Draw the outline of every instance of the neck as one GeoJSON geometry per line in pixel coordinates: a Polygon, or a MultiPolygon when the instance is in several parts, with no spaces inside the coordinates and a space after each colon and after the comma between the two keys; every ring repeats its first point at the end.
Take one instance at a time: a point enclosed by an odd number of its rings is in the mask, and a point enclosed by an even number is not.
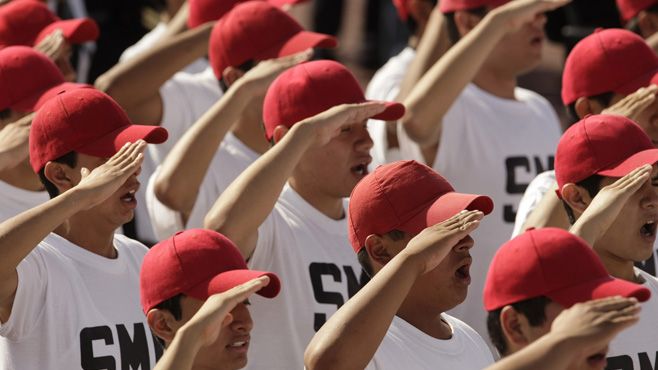
{"type": "Polygon", "coordinates": [[[634,269],[634,262],[632,261],[621,259],[621,258],[610,253],[607,248],[603,248],[600,243],[596,243],[594,247],[595,252],[598,254],[608,273],[614,277],[631,282],[638,282],[634,269]]]}
{"type": "Polygon", "coordinates": [[[248,147],[257,153],[262,154],[266,152],[269,149],[270,145],[266,139],[262,123],[260,119],[251,117],[243,117],[233,125],[232,130],[233,134],[248,147]]]}
{"type": "Polygon", "coordinates": [[[24,161],[15,167],[0,172],[0,180],[10,185],[24,190],[33,191],[43,191],[44,189],[43,185],[39,180],[38,176],[35,174],[30,166],[28,161],[24,161]]]}
{"type": "Polygon", "coordinates": [[[345,213],[343,205],[343,198],[341,197],[329,196],[320,192],[309,186],[306,186],[303,182],[299,181],[294,177],[292,177],[288,180],[290,185],[303,199],[320,212],[326,216],[334,220],[339,220],[345,217],[345,213]]]}
{"type": "Polygon", "coordinates": [[[101,256],[112,259],[117,257],[117,253],[113,243],[114,233],[118,226],[114,225],[110,225],[101,221],[95,222],[87,212],[80,212],[72,217],[66,222],[55,230],[54,232],[74,244],[88,251],[101,256]]]}
{"type": "Polygon", "coordinates": [[[440,317],[444,310],[426,306],[419,302],[412,301],[409,296],[408,296],[398,310],[396,315],[424,333],[434,338],[446,340],[452,338],[452,330],[448,324],[440,317]]]}
{"type": "Polygon", "coordinates": [[[515,100],[514,92],[517,85],[517,80],[515,75],[511,75],[502,71],[485,66],[482,67],[473,80],[476,86],[489,93],[500,98],[515,100]]]}

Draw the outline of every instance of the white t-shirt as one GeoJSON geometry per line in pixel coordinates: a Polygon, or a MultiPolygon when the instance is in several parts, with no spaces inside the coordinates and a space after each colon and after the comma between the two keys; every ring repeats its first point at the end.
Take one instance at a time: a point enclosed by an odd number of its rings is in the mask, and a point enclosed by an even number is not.
{"type": "Polygon", "coordinates": [[[19,214],[46,202],[50,199],[48,193],[45,191],[30,191],[13,186],[3,181],[0,181],[0,223],[19,214]]]}
{"type": "MultiPolygon", "coordinates": [[[[410,47],[406,47],[397,55],[389,59],[386,64],[377,71],[371,80],[366,90],[366,97],[371,100],[390,101],[394,101],[399,93],[401,83],[416,55],[416,51],[410,47]]],[[[368,120],[368,131],[374,143],[371,153],[373,160],[370,166],[373,169],[380,165],[396,161],[402,159],[399,148],[388,148],[386,125],[386,121],[376,120],[368,120]]]]}
{"type": "MultiPolygon", "coordinates": [[[[257,246],[249,262],[249,268],[275,272],[282,281],[282,292],[274,299],[264,299],[254,296],[250,310],[255,323],[251,338],[248,369],[286,370],[303,368],[303,353],[311,338],[323,323],[367,281],[348,240],[346,219],[336,220],[330,219],[313,207],[288,185],[286,184],[272,212],[259,228],[257,246]]],[[[346,201],[343,209],[348,209],[346,201]]]]}
{"type": "Polygon", "coordinates": [[[642,308],[639,322],[617,335],[610,344],[607,359],[608,363],[606,369],[611,370],[634,370],[655,369],[658,364],[658,280],[654,277],[641,270],[636,268],[635,272],[645,280],[644,286],[652,291],[650,300],[642,304],[642,308]]]}
{"type": "Polygon", "coordinates": [[[8,370],[51,369],[128,369],[128,364],[132,364],[132,369],[151,369],[162,351],[150,331],[140,305],[139,286],[139,275],[141,263],[147,249],[138,242],[121,235],[114,235],[114,245],[118,253],[118,259],[109,259],[92,253],[51,232],[18,266],[18,286],[10,318],[7,322],[0,325],[0,368],[8,370]]]}
{"type": "MultiPolygon", "coordinates": [[[[553,168],[554,152],[561,134],[558,118],[547,100],[530,90],[515,88],[515,100],[499,98],[472,84],[468,84],[443,119],[443,127],[437,155],[433,168],[447,179],[458,192],[489,195],[494,201],[495,207],[491,215],[487,216],[476,232],[472,234],[475,240],[475,246],[470,252],[473,257],[473,263],[470,269],[472,280],[466,300],[450,313],[461,319],[483,336],[487,338],[486,319],[482,301],[482,292],[488,267],[496,251],[511,235],[517,206],[528,184],[537,174],[553,168]]],[[[424,161],[418,146],[410,140],[403,130],[399,130],[400,144],[405,158],[424,161]]]]}
{"type": "Polygon", "coordinates": [[[441,316],[451,326],[453,334],[451,339],[446,340],[436,339],[424,333],[402,319],[395,316],[383,340],[373,358],[366,368],[368,370],[422,370],[426,369],[447,370],[481,370],[493,363],[494,359],[486,344],[477,332],[461,321],[446,314],[441,316]]]}
{"type": "Polygon", "coordinates": [[[258,158],[259,154],[254,151],[237,138],[232,132],[228,132],[214,156],[198,191],[194,207],[186,224],[183,223],[181,214],[167,207],[158,200],[154,193],[155,180],[160,169],[160,166],[149,180],[146,201],[155,233],[159,240],[167,238],[177,231],[194,228],[203,228],[204,220],[207,213],[224,190],[252,163],[258,158]]]}
{"type": "MultiPolygon", "coordinates": [[[[120,62],[124,62],[130,59],[132,59],[144,53],[150,49],[159,41],[164,37],[167,29],[167,24],[161,21],[151,30],[147,33],[137,42],[124,50],[119,59],[120,62]]],[[[208,61],[204,58],[199,58],[181,70],[192,74],[201,72],[209,66],[208,61]]]]}
{"type": "MultiPolygon", "coordinates": [[[[552,189],[556,182],[555,172],[552,170],[537,175],[528,186],[519,204],[512,238],[518,235],[524,223],[534,209],[535,209],[546,193],[552,189]]],[[[658,255],[658,238],[654,243],[654,251],[651,257],[642,263],[636,263],[636,266],[648,273],[655,276],[658,269],[658,258],[655,257],[658,255]]]]}
{"type": "Polygon", "coordinates": [[[537,206],[544,196],[556,183],[555,170],[550,170],[539,174],[529,184],[524,193],[518,206],[513,230],[511,238],[518,236],[528,217],[537,206]]]}

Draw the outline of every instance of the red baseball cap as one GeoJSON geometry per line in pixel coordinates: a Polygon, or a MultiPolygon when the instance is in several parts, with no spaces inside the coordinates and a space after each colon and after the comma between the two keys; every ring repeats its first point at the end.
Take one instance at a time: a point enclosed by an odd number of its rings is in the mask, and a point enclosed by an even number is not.
{"type": "Polygon", "coordinates": [[[653,5],[658,4],[658,0],[616,0],[617,6],[619,10],[622,17],[623,21],[627,22],[636,16],[640,12],[648,8],[653,5]]]}
{"type": "Polygon", "coordinates": [[[566,130],[558,144],[555,161],[555,170],[558,187],[558,193],[566,183],[577,183],[595,174],[610,177],[622,177],[641,165],[658,163],[658,151],[644,131],[634,122],[626,117],[614,115],[589,115],[566,130]]]}
{"type": "Polygon", "coordinates": [[[287,5],[295,5],[299,4],[310,1],[308,0],[268,0],[269,3],[273,5],[281,8],[287,5]]]}
{"type": "Polygon", "coordinates": [[[503,244],[497,251],[489,267],[484,288],[484,306],[487,311],[493,311],[510,304],[537,297],[545,296],[567,308],[577,303],[612,296],[634,297],[641,302],[647,301],[651,295],[651,291],[641,285],[614,278],[609,275],[599,258],[584,240],[564,230],[555,227],[530,230],[503,244]]]}
{"type": "Polygon", "coordinates": [[[0,91],[0,110],[9,109],[20,112],[32,112],[37,110],[48,100],[56,95],[59,91],[91,86],[83,84],[65,82],[64,76],[54,63],[44,55],[27,46],[11,46],[0,50],[0,86],[4,87],[0,91]]]}
{"type": "Polygon", "coordinates": [[[145,313],[162,302],[179,294],[183,294],[204,301],[213,294],[220,293],[259,277],[268,275],[270,283],[256,293],[267,298],[274,298],[280,292],[280,281],[274,273],[261,271],[249,270],[240,252],[231,240],[219,233],[205,229],[190,229],[176,233],[170,238],[158,243],[149,250],[143,260],[140,275],[140,291],[142,308],[145,313]]]}
{"type": "Polygon", "coordinates": [[[579,97],[588,97],[610,92],[626,95],[636,91],[637,89],[658,83],[658,56],[646,43],[641,37],[629,31],[621,29],[607,29],[596,31],[579,42],[572,50],[566,60],[562,81],[562,99],[565,106],[574,103],[579,97]]]}
{"type": "Polygon", "coordinates": [[[108,158],[112,156],[127,142],[134,142],[140,139],[156,144],[164,142],[167,138],[168,134],[166,129],[156,126],[133,125],[124,111],[112,98],[100,91],[90,88],[83,88],[64,92],[55,96],[44,104],[34,117],[31,127],[29,142],[30,161],[34,171],[38,173],[48,162],[73,151],[97,157],[108,158]]]}
{"type": "Polygon", "coordinates": [[[294,54],[310,48],[335,48],[338,42],[333,36],[306,31],[291,17],[284,11],[266,2],[260,1],[250,1],[237,5],[220,20],[214,27],[210,36],[209,49],[209,60],[216,77],[221,79],[224,69],[230,66],[237,67],[251,60],[260,61],[294,54]]]}
{"type": "Polygon", "coordinates": [[[474,9],[485,6],[494,8],[504,4],[511,0],[440,0],[439,5],[439,10],[443,13],[449,13],[459,11],[469,10],[474,9]]]}
{"type": "Polygon", "coordinates": [[[491,198],[481,195],[457,193],[449,183],[431,168],[415,161],[399,161],[380,166],[361,180],[354,189],[350,197],[348,213],[348,231],[350,241],[356,253],[365,246],[365,241],[368,236],[374,234],[382,235],[393,230],[399,230],[414,235],[420,233],[423,229],[443,221],[463,210],[479,210],[486,214],[490,214],[494,206],[491,198]]]}
{"type": "MultiPolygon", "coordinates": [[[[271,140],[275,128],[280,125],[291,127],[297,122],[320,113],[334,106],[346,104],[367,102],[362,89],[357,81],[350,71],[340,63],[328,60],[320,60],[300,64],[289,69],[276,78],[269,88],[264,99],[263,112],[263,118],[267,139],[271,140]]],[[[403,116],[405,109],[402,104],[395,102],[386,102],[386,110],[372,118],[386,121],[397,120],[403,116]]]]}
{"type": "Polygon", "coordinates": [[[0,8],[0,48],[13,45],[33,46],[37,44],[55,29],[61,29],[64,37],[71,45],[96,40],[99,35],[99,28],[95,21],[90,18],[63,20],[59,18],[42,2],[34,0],[15,0],[0,8]]]}
{"type": "Polygon", "coordinates": [[[410,0],[393,0],[393,5],[394,5],[401,20],[406,21],[408,18],[408,4],[410,0]]]}
{"type": "MultiPolygon", "coordinates": [[[[262,0],[188,0],[189,12],[187,23],[189,29],[194,28],[211,21],[216,21],[220,19],[233,8],[236,4],[248,1],[264,1],[262,0]]],[[[308,1],[309,0],[268,0],[269,3],[280,8],[287,5],[293,5],[308,1]]]]}

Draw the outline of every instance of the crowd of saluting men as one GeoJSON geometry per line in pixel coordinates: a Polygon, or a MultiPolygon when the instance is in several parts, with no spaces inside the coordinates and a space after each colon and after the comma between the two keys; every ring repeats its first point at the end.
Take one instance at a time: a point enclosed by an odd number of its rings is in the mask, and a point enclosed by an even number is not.
{"type": "Polygon", "coordinates": [[[410,31],[409,45],[379,69],[364,92],[350,70],[334,60],[313,60],[313,49],[337,48],[335,37],[305,30],[287,12],[301,0],[187,0],[175,16],[125,52],[122,61],[89,85],[76,83],[70,48],[99,38],[98,24],[87,18],[61,20],[38,0],[13,0],[0,7],[0,368],[10,370],[45,369],[423,369],[658,369],[658,283],[654,258],[658,215],[658,59],[651,35],[658,27],[658,0],[617,0],[621,16],[635,29],[600,29],[579,41],[567,56],[562,77],[562,100],[573,123],[563,132],[553,107],[539,94],[517,86],[517,78],[541,61],[547,12],[566,5],[570,0],[392,0],[410,31]],[[120,231],[131,221],[145,241],[160,240],[150,249],[120,231]]]}

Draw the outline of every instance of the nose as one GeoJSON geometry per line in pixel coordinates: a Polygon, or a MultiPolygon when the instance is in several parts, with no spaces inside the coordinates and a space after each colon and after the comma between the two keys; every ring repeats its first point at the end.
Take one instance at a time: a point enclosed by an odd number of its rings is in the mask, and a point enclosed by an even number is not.
{"type": "Polygon", "coordinates": [[[368,153],[374,144],[365,125],[359,125],[354,129],[352,131],[356,137],[355,145],[358,151],[362,151],[363,152],[368,153]]]}
{"type": "Polygon", "coordinates": [[[467,252],[474,246],[474,242],[473,238],[469,235],[467,235],[467,236],[460,240],[457,244],[453,249],[457,252],[467,252]]]}
{"type": "Polygon", "coordinates": [[[242,334],[248,334],[252,330],[253,326],[253,322],[250,315],[249,311],[247,307],[244,303],[240,303],[230,312],[233,317],[233,321],[229,325],[232,331],[242,334]]]}

